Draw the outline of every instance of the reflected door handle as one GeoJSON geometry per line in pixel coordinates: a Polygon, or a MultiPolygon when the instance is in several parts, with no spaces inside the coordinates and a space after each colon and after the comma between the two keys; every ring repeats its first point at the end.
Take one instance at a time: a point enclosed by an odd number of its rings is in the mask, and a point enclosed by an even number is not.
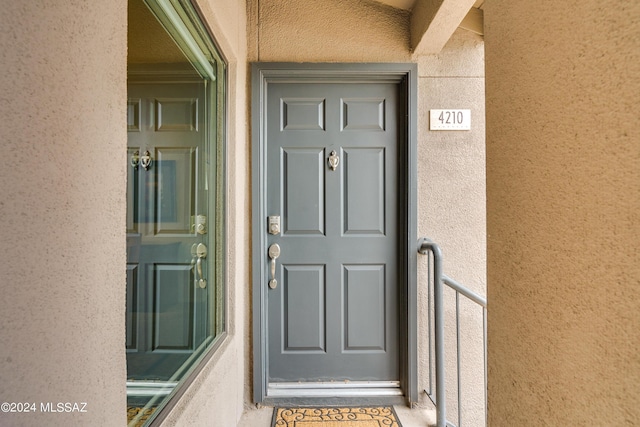
{"type": "Polygon", "coordinates": [[[196,271],[199,278],[197,282],[199,287],[204,289],[207,285],[206,279],[204,279],[203,269],[202,264],[203,259],[207,257],[207,248],[205,244],[201,243],[197,244],[196,253],[197,257],[196,266],[196,271]]]}
{"type": "Polygon", "coordinates": [[[271,279],[269,282],[269,287],[274,290],[277,286],[277,281],[275,276],[276,272],[276,260],[280,255],[281,251],[280,247],[276,242],[269,247],[268,251],[268,255],[271,260],[271,266],[270,264],[271,272],[271,279]]]}

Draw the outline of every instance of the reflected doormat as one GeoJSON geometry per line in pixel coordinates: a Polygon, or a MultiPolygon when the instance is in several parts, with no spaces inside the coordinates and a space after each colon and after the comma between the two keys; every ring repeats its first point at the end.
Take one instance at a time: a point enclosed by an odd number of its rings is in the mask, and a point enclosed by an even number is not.
{"type": "Polygon", "coordinates": [[[393,407],[342,407],[308,408],[301,407],[299,408],[275,408],[272,423],[272,427],[402,427],[397,417],[393,407]]]}
{"type": "Polygon", "coordinates": [[[131,424],[134,419],[138,418],[135,424],[135,427],[141,427],[147,420],[155,411],[158,407],[153,407],[147,408],[141,407],[127,406],[127,416],[128,420],[127,421],[128,425],[131,424]]]}

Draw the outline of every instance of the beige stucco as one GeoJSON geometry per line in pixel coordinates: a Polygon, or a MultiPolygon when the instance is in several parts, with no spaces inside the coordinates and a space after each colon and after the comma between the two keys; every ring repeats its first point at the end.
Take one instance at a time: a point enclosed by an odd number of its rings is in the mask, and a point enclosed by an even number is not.
{"type": "Polygon", "coordinates": [[[0,18],[2,71],[0,78],[0,150],[0,283],[2,294],[0,301],[0,402],[28,402],[36,404],[36,413],[17,414],[0,413],[0,425],[121,426],[126,423],[124,329],[126,243],[124,239],[126,154],[126,0],[92,3],[90,7],[63,7],[53,2],[3,2],[0,18]],[[41,413],[40,403],[86,403],[86,413],[41,413]]]}
{"type": "Polygon", "coordinates": [[[576,3],[569,11],[566,3],[553,1],[528,2],[525,14],[520,4],[507,0],[485,2],[487,125],[489,346],[489,418],[491,426],[588,425],[636,425],[640,417],[640,358],[638,350],[640,325],[640,132],[637,121],[640,116],[640,25],[640,6],[639,2],[589,0],[576,3]]]}
{"type": "Polygon", "coordinates": [[[460,24],[476,1],[477,0],[434,0],[432,1],[416,1],[411,10],[410,29],[411,47],[414,52],[420,54],[438,54],[448,42],[451,35],[460,24]]]}
{"type": "MultiPolygon", "coordinates": [[[[458,29],[439,55],[417,56],[419,68],[419,100],[418,107],[419,127],[418,150],[418,235],[429,237],[440,245],[443,255],[443,269],[445,273],[481,295],[485,295],[486,268],[485,203],[484,43],[481,37],[466,30],[458,29]],[[471,131],[429,131],[429,109],[463,108],[471,110],[471,131]]],[[[462,415],[465,425],[482,425],[484,417],[484,394],[482,328],[482,310],[463,300],[460,320],[463,332],[460,338],[462,350],[461,362],[464,399],[462,415]]],[[[447,395],[449,419],[457,424],[457,397],[455,333],[455,294],[447,291],[445,299],[447,395]]],[[[420,390],[427,388],[428,356],[427,335],[427,257],[419,256],[419,354],[420,390]]]]}
{"type": "Polygon", "coordinates": [[[408,49],[408,12],[364,0],[314,0],[302,2],[289,0],[279,1],[270,0],[264,1],[248,0],[249,18],[249,49],[251,61],[332,62],[410,62],[410,53],[408,49]]]}
{"type": "MultiPolygon", "coordinates": [[[[127,22],[127,2],[122,0],[81,7],[23,3],[4,5],[0,26],[3,33],[0,49],[4,67],[0,77],[2,157],[0,171],[1,260],[0,279],[3,296],[0,300],[0,377],[2,402],[36,402],[38,414],[0,414],[0,425],[92,426],[126,425],[125,367],[125,233],[127,22]],[[40,402],[86,403],[86,413],[62,414],[41,413],[40,402]]],[[[235,425],[242,413],[245,396],[247,315],[249,261],[247,257],[249,204],[247,183],[249,174],[246,129],[246,42],[245,5],[234,1],[214,0],[199,4],[229,64],[228,123],[228,277],[228,335],[224,343],[168,417],[165,425],[202,425],[215,413],[222,425],[235,425]]]]}

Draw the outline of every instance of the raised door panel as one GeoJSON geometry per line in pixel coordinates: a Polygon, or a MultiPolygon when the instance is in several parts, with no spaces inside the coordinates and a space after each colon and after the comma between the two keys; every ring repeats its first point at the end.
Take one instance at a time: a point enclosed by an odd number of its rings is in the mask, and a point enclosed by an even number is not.
{"type": "Polygon", "coordinates": [[[325,352],[326,310],[325,296],[326,290],[324,265],[284,265],[283,270],[282,288],[283,302],[283,335],[282,339],[284,352],[325,352]]]}
{"type": "Polygon", "coordinates": [[[154,315],[153,320],[153,350],[189,350],[193,349],[194,313],[194,290],[192,276],[192,269],[190,265],[180,265],[156,264],[153,268],[154,295],[153,308],[154,315]]]}
{"type": "Polygon", "coordinates": [[[155,149],[155,156],[157,160],[155,166],[154,182],[150,183],[153,187],[151,203],[153,207],[149,210],[155,213],[154,224],[154,231],[156,235],[192,235],[193,231],[191,227],[192,219],[196,215],[197,187],[197,179],[198,151],[197,147],[161,147],[155,149]]]}
{"type": "Polygon", "coordinates": [[[385,131],[385,117],[386,113],[385,106],[385,98],[345,98],[341,100],[341,129],[348,131],[385,131]]]}
{"type": "Polygon", "coordinates": [[[386,321],[387,313],[385,269],[384,265],[345,265],[343,280],[343,322],[344,352],[384,352],[386,348],[386,321]]]}
{"type": "Polygon", "coordinates": [[[183,98],[174,97],[170,98],[155,98],[156,124],[156,131],[160,132],[183,131],[191,132],[198,131],[199,124],[198,121],[198,105],[199,103],[197,98],[183,98]]]}
{"type": "Polygon", "coordinates": [[[284,209],[284,227],[283,231],[285,235],[324,235],[325,211],[324,200],[325,202],[324,169],[323,164],[324,152],[323,148],[283,148],[282,165],[282,181],[284,209]]]}
{"type": "Polygon", "coordinates": [[[344,216],[343,221],[343,232],[347,235],[357,234],[362,235],[385,235],[385,213],[386,202],[385,185],[385,149],[381,147],[372,147],[370,148],[344,148],[344,182],[342,183],[343,205],[344,216]]]}
{"type": "Polygon", "coordinates": [[[280,101],[281,130],[325,130],[325,98],[282,98],[280,101]]]}

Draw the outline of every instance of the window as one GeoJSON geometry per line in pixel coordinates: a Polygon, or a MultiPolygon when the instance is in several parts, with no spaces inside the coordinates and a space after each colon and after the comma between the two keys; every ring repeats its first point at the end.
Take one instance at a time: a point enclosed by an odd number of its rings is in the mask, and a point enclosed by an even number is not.
{"type": "Polygon", "coordinates": [[[225,153],[224,136],[225,64],[191,4],[184,0],[130,0],[128,8],[128,87],[127,264],[127,395],[129,426],[149,425],[162,418],[163,410],[171,405],[223,337],[225,324],[225,235],[225,153]]]}

